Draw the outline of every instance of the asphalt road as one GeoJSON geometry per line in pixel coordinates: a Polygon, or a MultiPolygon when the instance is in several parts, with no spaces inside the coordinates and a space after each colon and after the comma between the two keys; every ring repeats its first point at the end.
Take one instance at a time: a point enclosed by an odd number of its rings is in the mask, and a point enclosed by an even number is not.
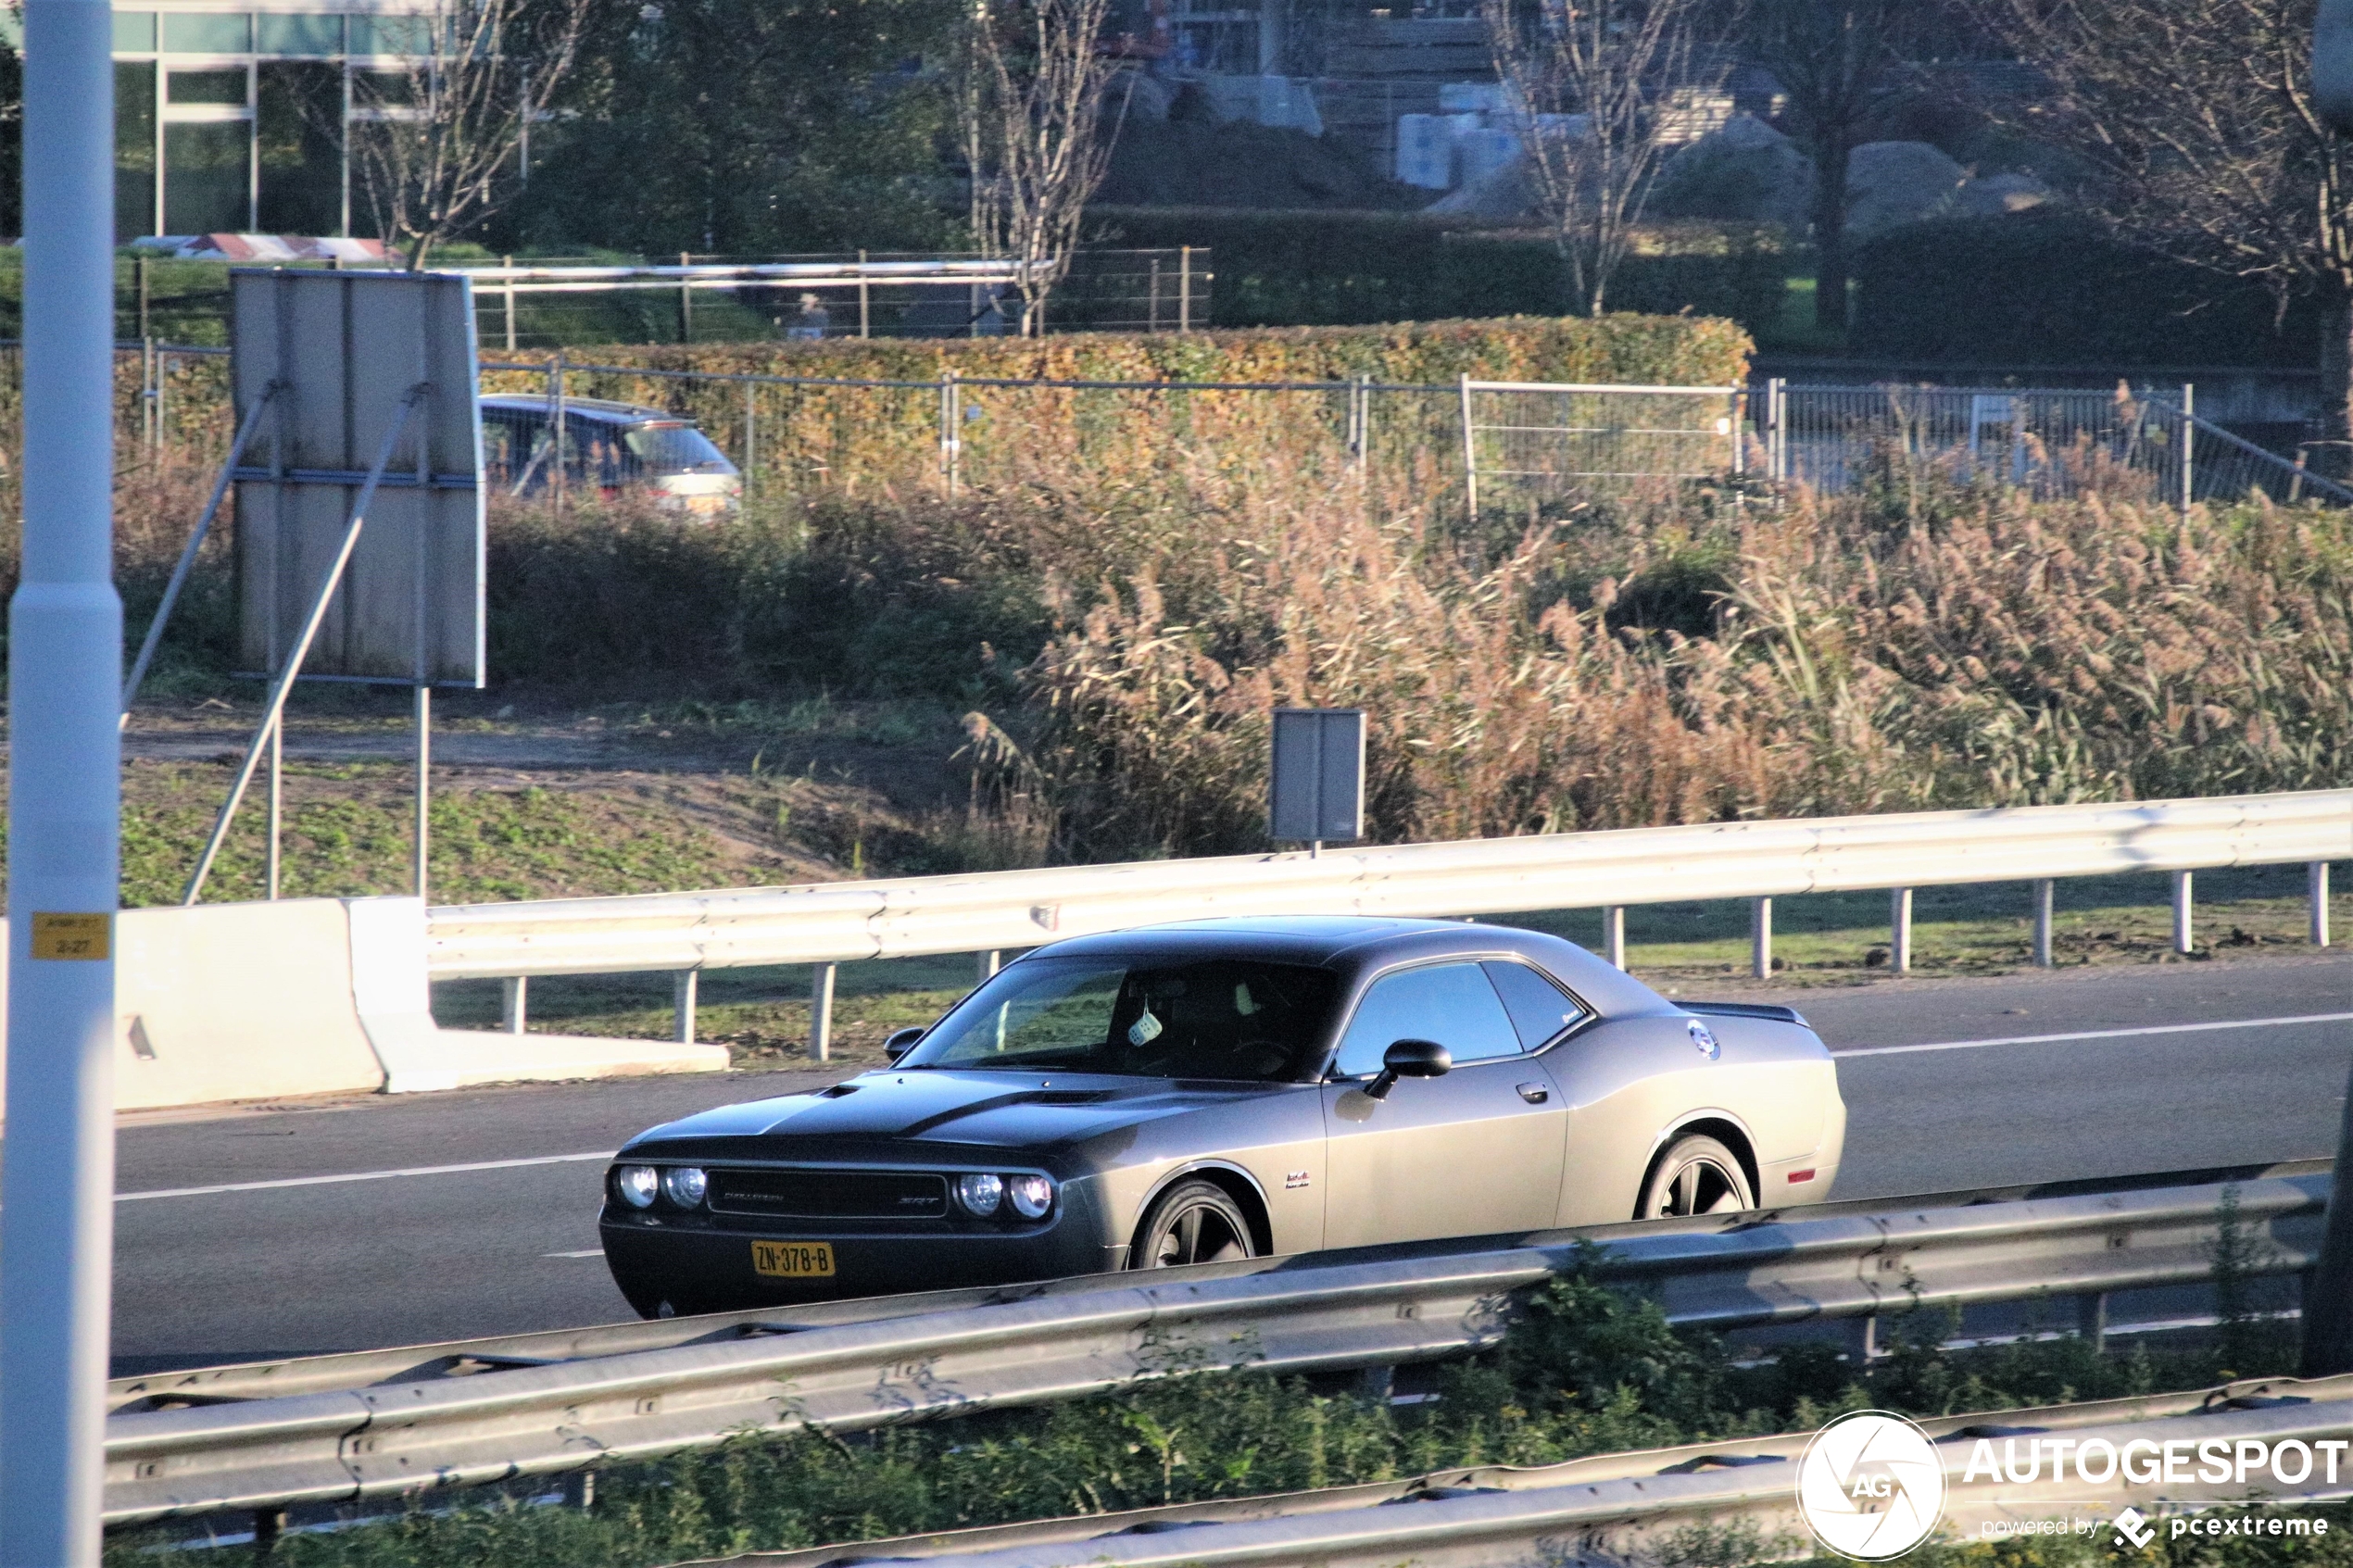
{"type": "MultiPolygon", "coordinates": [[[[631,1315],[593,1249],[601,1156],[641,1127],[714,1104],[815,1085],[838,1073],[792,1072],[513,1088],[221,1116],[129,1120],[119,1136],[114,1359],[117,1374],[617,1321],[631,1315]]],[[[1863,988],[1793,995],[1837,1053],[1851,1127],[1837,1196],[1843,1198],[2331,1155],[2353,1050],[2353,955],[2120,967],[1994,980],[1887,980],[1863,988]]]]}

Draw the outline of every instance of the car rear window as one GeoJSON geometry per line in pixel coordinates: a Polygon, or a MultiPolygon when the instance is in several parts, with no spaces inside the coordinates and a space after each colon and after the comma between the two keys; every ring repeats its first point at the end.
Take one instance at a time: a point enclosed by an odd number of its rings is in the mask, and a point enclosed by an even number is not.
{"type": "Polygon", "coordinates": [[[1152,1077],[1291,1082],[1319,1067],[1339,991],[1339,976],[1322,968],[1227,959],[1185,961],[1114,957],[1027,960],[1003,970],[951,1012],[899,1064],[903,1067],[1043,1069],[1152,1077]]]}

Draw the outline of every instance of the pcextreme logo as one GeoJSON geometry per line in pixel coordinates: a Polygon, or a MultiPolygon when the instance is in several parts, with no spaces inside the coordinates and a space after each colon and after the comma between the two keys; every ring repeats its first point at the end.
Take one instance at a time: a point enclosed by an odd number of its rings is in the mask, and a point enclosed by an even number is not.
{"type": "Polygon", "coordinates": [[[1818,1540],[1832,1552],[1858,1561],[1880,1562],[1900,1556],[1926,1539],[1936,1529],[1944,1508],[1945,1486],[1942,1459],[1923,1430],[1909,1420],[1889,1412],[1868,1411],[1850,1413],[1824,1426],[1808,1444],[1799,1462],[1796,1494],[1799,1510],[1818,1540]]]}

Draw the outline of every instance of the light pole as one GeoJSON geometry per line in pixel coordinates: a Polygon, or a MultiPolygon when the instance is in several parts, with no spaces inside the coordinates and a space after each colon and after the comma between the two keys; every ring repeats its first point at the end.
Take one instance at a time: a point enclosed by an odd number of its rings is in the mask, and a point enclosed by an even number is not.
{"type": "Polygon", "coordinates": [[[24,6],[23,542],[20,583],[10,604],[6,1113],[0,1203],[0,1568],[78,1568],[99,1562],[105,1386],[108,1351],[113,1154],[114,917],[118,897],[120,609],[110,574],[113,333],[111,9],[106,0],[28,0],[24,6]]]}

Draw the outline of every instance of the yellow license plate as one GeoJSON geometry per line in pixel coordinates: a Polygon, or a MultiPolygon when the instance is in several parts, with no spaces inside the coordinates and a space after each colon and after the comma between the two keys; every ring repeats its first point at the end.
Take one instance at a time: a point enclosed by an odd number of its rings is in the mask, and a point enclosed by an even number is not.
{"type": "Polygon", "coordinates": [[[764,1276],[786,1278],[832,1277],[836,1273],[833,1252],[829,1244],[755,1240],[750,1243],[755,1272],[764,1276]]]}

